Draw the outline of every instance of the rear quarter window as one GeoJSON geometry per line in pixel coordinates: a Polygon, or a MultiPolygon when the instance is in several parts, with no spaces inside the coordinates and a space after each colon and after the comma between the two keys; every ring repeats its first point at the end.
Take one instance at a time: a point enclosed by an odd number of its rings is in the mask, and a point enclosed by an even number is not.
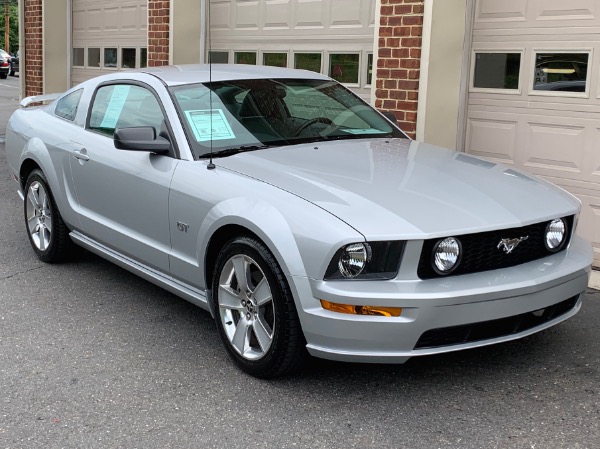
{"type": "Polygon", "coordinates": [[[75,119],[83,89],[80,89],[60,99],[57,104],[54,111],[55,115],[62,118],[66,120],[72,121],[75,119]]]}

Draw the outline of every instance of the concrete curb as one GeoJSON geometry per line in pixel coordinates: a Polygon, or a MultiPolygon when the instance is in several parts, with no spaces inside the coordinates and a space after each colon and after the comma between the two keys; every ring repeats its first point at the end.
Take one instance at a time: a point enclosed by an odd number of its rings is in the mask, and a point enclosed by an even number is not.
{"type": "Polygon", "coordinates": [[[588,286],[590,288],[597,289],[595,290],[600,290],[600,271],[596,270],[592,270],[590,280],[588,286]]]}

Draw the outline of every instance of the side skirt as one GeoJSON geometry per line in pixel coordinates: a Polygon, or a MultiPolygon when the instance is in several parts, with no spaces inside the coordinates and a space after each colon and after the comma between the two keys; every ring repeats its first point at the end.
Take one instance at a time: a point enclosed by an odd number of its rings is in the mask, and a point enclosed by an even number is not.
{"type": "Polygon", "coordinates": [[[208,304],[207,296],[206,292],[182,283],[163,273],[148,267],[103,245],[88,237],[76,231],[71,231],[70,236],[75,243],[95,254],[114,263],[119,266],[164,289],[188,301],[197,306],[209,311],[212,316],[212,311],[208,304]]]}

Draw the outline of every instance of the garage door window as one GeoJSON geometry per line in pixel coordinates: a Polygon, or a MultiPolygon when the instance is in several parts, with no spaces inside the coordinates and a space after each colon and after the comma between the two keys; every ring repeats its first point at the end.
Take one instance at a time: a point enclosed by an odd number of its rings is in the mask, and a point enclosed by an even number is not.
{"type": "Polygon", "coordinates": [[[350,84],[358,84],[359,80],[359,66],[360,58],[359,54],[330,54],[329,75],[332,78],[341,83],[350,84]]]}
{"type": "Polygon", "coordinates": [[[589,54],[585,53],[537,53],[536,57],[534,85],[533,87],[536,91],[559,92],[586,92],[589,54]]]}
{"type": "Polygon", "coordinates": [[[107,68],[116,68],[117,66],[117,49],[115,48],[105,48],[104,51],[104,67],[107,68]]]}
{"type": "Polygon", "coordinates": [[[209,54],[209,61],[210,63],[219,64],[228,64],[229,62],[229,52],[223,51],[210,51],[209,54]]]}
{"type": "Polygon", "coordinates": [[[136,67],[136,48],[123,48],[121,51],[121,67],[125,69],[132,69],[136,67]]]}
{"type": "Polygon", "coordinates": [[[234,56],[235,58],[235,63],[238,64],[243,64],[256,65],[257,61],[257,57],[255,52],[235,52],[234,56]]]}
{"type": "Polygon", "coordinates": [[[73,66],[78,67],[82,67],[85,65],[84,56],[84,48],[73,48],[73,66]]]}
{"type": "Polygon", "coordinates": [[[294,68],[299,69],[307,70],[319,73],[321,72],[322,62],[322,55],[319,53],[296,53],[294,56],[294,68]]]}
{"type": "Polygon", "coordinates": [[[282,67],[287,67],[287,53],[263,53],[263,65],[267,66],[282,67]]]}
{"type": "Polygon", "coordinates": [[[521,63],[521,53],[491,53],[477,52],[475,55],[475,62],[473,84],[473,88],[492,89],[510,89],[515,90],[519,89],[519,78],[521,63]]]}
{"type": "Polygon", "coordinates": [[[100,67],[100,48],[88,48],[88,59],[87,66],[90,67],[100,67]]]}
{"type": "Polygon", "coordinates": [[[147,66],[147,48],[141,48],[140,51],[140,68],[146,68],[147,66]]]}

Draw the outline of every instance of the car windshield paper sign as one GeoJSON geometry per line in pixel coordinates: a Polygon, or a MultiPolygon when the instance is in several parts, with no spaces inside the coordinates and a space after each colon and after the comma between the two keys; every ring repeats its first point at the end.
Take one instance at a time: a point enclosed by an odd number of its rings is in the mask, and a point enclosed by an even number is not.
{"type": "Polygon", "coordinates": [[[194,134],[196,141],[201,142],[211,140],[217,140],[234,139],[235,136],[221,109],[215,109],[211,110],[197,110],[185,111],[185,115],[194,134]]]}
{"type": "Polygon", "coordinates": [[[102,122],[100,126],[101,128],[114,129],[116,126],[130,91],[131,86],[126,86],[122,85],[113,87],[112,95],[107,108],[102,122]]]}

